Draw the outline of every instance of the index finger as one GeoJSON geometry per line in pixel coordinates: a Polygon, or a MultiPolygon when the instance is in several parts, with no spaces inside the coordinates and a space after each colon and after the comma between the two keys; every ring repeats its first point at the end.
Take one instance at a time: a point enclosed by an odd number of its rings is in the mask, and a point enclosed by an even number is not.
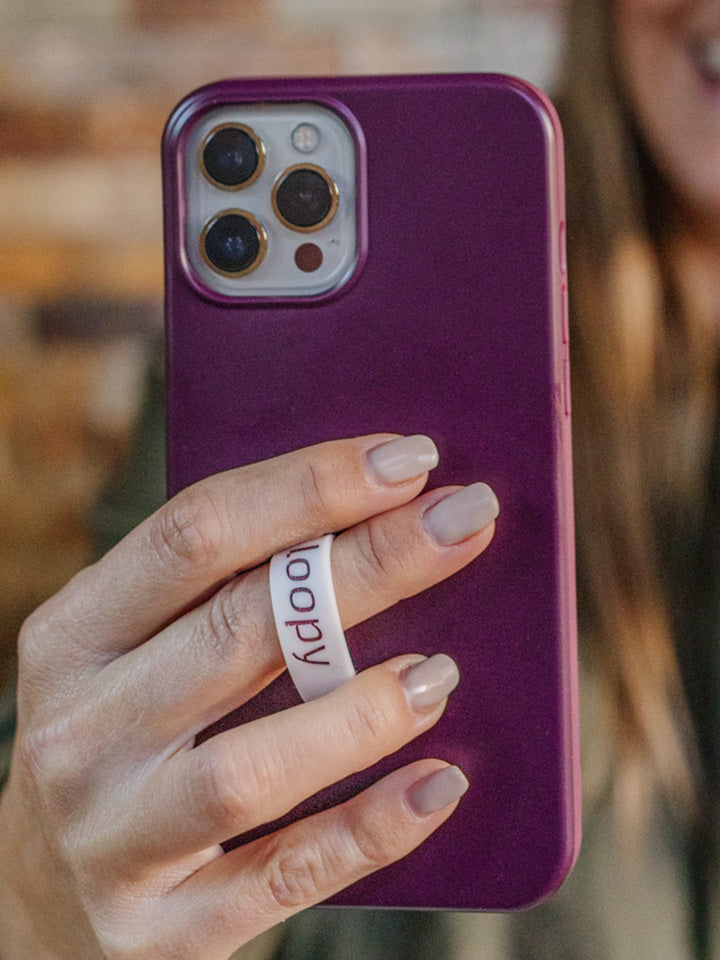
{"type": "Polygon", "coordinates": [[[138,645],[205,597],[238,571],[259,565],[281,548],[330,532],[340,530],[413,499],[426,483],[427,471],[437,463],[437,452],[430,438],[380,434],[327,442],[209,477],[182,491],[125,538],[100,561],[79,574],[30,618],[24,630],[25,643],[32,643],[45,668],[52,665],[62,672],[82,664],[103,664],[138,645]]]}

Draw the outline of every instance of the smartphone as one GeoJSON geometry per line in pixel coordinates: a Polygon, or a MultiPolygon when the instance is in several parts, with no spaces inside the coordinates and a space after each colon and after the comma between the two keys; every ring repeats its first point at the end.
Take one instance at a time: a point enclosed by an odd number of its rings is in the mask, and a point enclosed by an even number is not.
{"type": "MultiPolygon", "coordinates": [[[[462,766],[472,786],[455,813],[418,851],[333,897],[333,904],[508,911],[537,903],[558,888],[576,857],[580,835],[575,592],[561,131],[554,110],[542,93],[523,81],[499,75],[422,76],[230,80],[191,93],[173,112],[164,136],[169,492],[173,493],[206,475],[332,438],[383,431],[430,434],[441,452],[430,485],[489,482],[503,510],[488,552],[453,578],[347,631],[357,669],[407,651],[452,654],[463,678],[438,726],[385,761],[313,797],[282,820],[230,842],[231,847],[349,797],[387,772],[416,758],[435,756],[462,766]]],[[[287,674],[204,735],[300,702],[287,674]]]]}

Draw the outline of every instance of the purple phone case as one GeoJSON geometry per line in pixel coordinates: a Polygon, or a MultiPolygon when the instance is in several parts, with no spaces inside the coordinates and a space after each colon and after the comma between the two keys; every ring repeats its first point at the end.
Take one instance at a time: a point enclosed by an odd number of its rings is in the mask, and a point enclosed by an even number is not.
{"type": "MultiPolygon", "coordinates": [[[[336,904],[423,908],[507,910],[534,904],[557,888],[575,860],[580,838],[574,562],[564,266],[562,140],[555,113],[542,94],[521,80],[491,75],[225,81],[200,90],[183,101],[170,118],[164,140],[168,362],[168,461],[170,494],[206,475],[326,439],[382,431],[430,434],[438,444],[441,463],[429,479],[432,486],[485,480],[497,491],[502,512],[488,553],[451,579],[351,629],[347,637],[358,669],[400,653],[446,651],[458,661],[463,678],[439,724],[399,753],[309,800],[279,824],[347,798],[382,774],[416,758],[436,756],[461,765],[472,785],[455,813],[430,840],[406,859],[357,883],[331,900],[336,904]],[[185,200],[179,156],[195,117],[220,105],[255,101],[314,101],[338,112],[353,131],[357,155],[359,262],[352,280],[341,289],[309,300],[231,302],[187,274],[180,252],[185,200]]],[[[285,674],[253,701],[216,725],[212,732],[299,701],[285,674]]]]}

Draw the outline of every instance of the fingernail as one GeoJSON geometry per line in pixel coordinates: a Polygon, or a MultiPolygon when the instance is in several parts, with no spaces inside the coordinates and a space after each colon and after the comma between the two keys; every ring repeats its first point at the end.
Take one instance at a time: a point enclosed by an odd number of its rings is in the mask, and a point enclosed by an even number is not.
{"type": "Polygon", "coordinates": [[[484,528],[498,516],[499,512],[498,500],[490,487],[484,483],[475,483],[448,496],[428,509],[423,516],[423,524],[430,535],[439,545],[450,545],[458,543],[484,528]]]}
{"type": "Polygon", "coordinates": [[[412,435],[392,440],[370,450],[366,455],[370,472],[380,482],[394,484],[415,478],[436,467],[439,457],[437,449],[431,438],[423,435],[412,435]]]}
{"type": "Polygon", "coordinates": [[[423,778],[411,786],[407,792],[407,800],[411,809],[419,816],[427,816],[458,800],[469,788],[469,782],[462,771],[456,766],[447,766],[423,778]]]}
{"type": "Polygon", "coordinates": [[[410,706],[414,709],[425,710],[436,706],[446,699],[459,683],[459,670],[452,658],[444,654],[436,654],[409,667],[401,675],[401,682],[410,706]]]}

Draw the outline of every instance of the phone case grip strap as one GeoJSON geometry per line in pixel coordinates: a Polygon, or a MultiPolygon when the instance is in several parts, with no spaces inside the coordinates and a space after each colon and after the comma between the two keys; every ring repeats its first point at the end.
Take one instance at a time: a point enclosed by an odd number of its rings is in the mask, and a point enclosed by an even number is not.
{"type": "Polygon", "coordinates": [[[291,677],[302,699],[308,701],[328,693],[355,675],[355,670],[342,627],[333,586],[330,556],[334,534],[329,534],[283,551],[273,556],[270,563],[270,590],[273,613],[280,645],[291,677]]]}

